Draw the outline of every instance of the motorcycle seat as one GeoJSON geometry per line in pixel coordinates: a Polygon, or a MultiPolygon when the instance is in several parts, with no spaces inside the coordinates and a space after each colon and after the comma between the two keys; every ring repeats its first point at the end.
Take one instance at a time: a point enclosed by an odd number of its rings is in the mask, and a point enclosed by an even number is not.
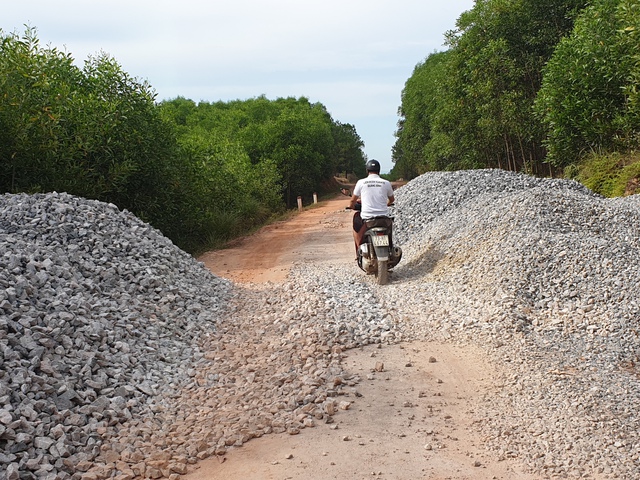
{"type": "Polygon", "coordinates": [[[385,216],[379,216],[368,219],[364,220],[364,222],[368,228],[381,227],[387,228],[391,228],[393,223],[393,218],[385,216]]]}

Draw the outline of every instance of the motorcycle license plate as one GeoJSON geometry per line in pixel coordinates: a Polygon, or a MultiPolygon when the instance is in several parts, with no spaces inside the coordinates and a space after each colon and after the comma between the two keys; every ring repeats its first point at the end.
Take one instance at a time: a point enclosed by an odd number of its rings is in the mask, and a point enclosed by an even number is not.
{"type": "Polygon", "coordinates": [[[374,246],[389,246],[389,239],[388,235],[375,235],[371,237],[374,246]]]}

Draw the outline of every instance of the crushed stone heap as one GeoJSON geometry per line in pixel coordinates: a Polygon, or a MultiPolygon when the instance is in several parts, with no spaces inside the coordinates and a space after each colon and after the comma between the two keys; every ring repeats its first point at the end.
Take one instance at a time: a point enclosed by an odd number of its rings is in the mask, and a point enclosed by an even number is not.
{"type": "Polygon", "coordinates": [[[112,205],[60,193],[30,195],[1,195],[0,203],[0,477],[9,479],[26,478],[31,474],[43,478],[64,478],[80,464],[90,462],[99,454],[100,439],[102,431],[153,410],[156,396],[177,388],[190,377],[185,373],[202,356],[194,340],[214,329],[231,287],[230,283],[216,277],[154,229],[128,212],[122,212],[112,205]]]}
{"type": "Polygon", "coordinates": [[[640,316],[640,307],[636,292],[640,285],[640,203],[638,197],[607,199],[597,195],[573,180],[542,179],[500,170],[476,170],[470,171],[426,174],[412,181],[396,193],[398,214],[396,237],[407,253],[407,267],[452,285],[468,288],[467,297],[482,300],[483,308],[499,300],[503,307],[508,303],[527,311],[528,322],[545,323],[552,317],[574,330],[590,328],[594,332],[633,330],[640,316]]]}
{"type": "Polygon", "coordinates": [[[482,347],[489,355],[500,387],[475,409],[475,424],[486,448],[494,453],[497,459],[516,458],[538,478],[595,478],[640,479],[640,416],[636,407],[640,402],[640,195],[611,199],[600,197],[573,180],[537,178],[522,174],[492,169],[450,172],[428,172],[396,190],[394,240],[403,250],[403,259],[393,271],[390,284],[380,288],[354,267],[354,275],[335,275],[336,267],[301,266],[292,274],[299,285],[323,285],[327,299],[343,299],[351,308],[353,323],[344,322],[363,339],[438,341],[482,347]],[[384,327],[375,336],[373,326],[384,327]]]}

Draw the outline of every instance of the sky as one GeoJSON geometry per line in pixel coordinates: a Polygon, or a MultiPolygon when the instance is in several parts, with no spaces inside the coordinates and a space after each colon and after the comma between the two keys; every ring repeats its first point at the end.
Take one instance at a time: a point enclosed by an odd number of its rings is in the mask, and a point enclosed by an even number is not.
{"type": "Polygon", "coordinates": [[[212,0],[199,0],[25,0],[3,2],[0,26],[3,33],[24,33],[26,25],[35,28],[39,43],[67,51],[81,67],[89,56],[105,52],[114,58],[129,75],[148,82],[156,92],[158,101],[182,96],[192,100],[212,102],[254,98],[263,95],[270,99],[304,96],[325,106],[336,122],[353,124],[365,145],[364,154],[380,161],[384,173],[394,167],[391,159],[402,91],[415,66],[433,52],[444,50],[444,33],[454,28],[459,15],[473,7],[474,0],[212,0]]]}

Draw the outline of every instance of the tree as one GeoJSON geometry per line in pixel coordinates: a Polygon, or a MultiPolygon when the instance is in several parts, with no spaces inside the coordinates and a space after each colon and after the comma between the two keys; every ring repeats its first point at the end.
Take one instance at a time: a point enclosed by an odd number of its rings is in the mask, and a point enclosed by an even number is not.
{"type": "Polygon", "coordinates": [[[333,140],[330,123],[327,122],[326,112],[320,104],[311,105],[305,99],[297,103],[283,101],[286,106],[288,102],[290,108],[284,108],[276,118],[265,126],[265,145],[267,149],[263,158],[268,158],[275,161],[283,181],[283,193],[285,201],[288,207],[294,206],[296,196],[307,195],[318,190],[323,179],[328,178],[327,172],[334,174],[336,169],[326,168],[327,163],[331,161],[331,154],[333,147],[333,140]]]}
{"type": "Polygon", "coordinates": [[[74,133],[81,143],[79,162],[85,174],[83,178],[90,187],[83,195],[114,202],[122,208],[128,208],[144,218],[155,218],[162,209],[158,196],[165,187],[165,172],[175,153],[175,132],[162,118],[155,104],[155,93],[147,82],[140,82],[123,71],[116,60],[103,53],[87,60],[83,69],[84,77],[77,98],[79,103],[71,106],[78,118],[73,124],[74,133]]]}
{"type": "Polygon", "coordinates": [[[472,9],[462,14],[458,20],[456,29],[445,34],[449,50],[439,58],[434,55],[416,68],[403,93],[397,142],[394,149],[394,160],[412,175],[422,170],[486,167],[496,167],[514,170],[541,171],[544,159],[543,132],[539,119],[532,115],[532,107],[542,80],[542,69],[560,39],[571,31],[574,17],[586,3],[582,0],[478,0],[472,9]]]}
{"type": "Polygon", "coordinates": [[[640,123],[637,85],[640,78],[640,5],[630,0],[598,0],[585,10],[579,18],[571,35],[561,41],[544,71],[544,81],[536,103],[536,110],[547,131],[546,145],[549,152],[549,160],[555,165],[563,167],[576,162],[590,152],[602,152],[633,149],[639,147],[640,123]]]}
{"type": "Polygon", "coordinates": [[[82,77],[81,71],[74,66],[72,57],[53,48],[41,48],[34,29],[27,29],[22,39],[15,34],[2,35],[0,47],[0,188],[5,192],[38,191],[45,190],[65,179],[67,168],[73,168],[73,152],[68,151],[69,138],[65,130],[65,115],[82,77]]]}
{"type": "Polygon", "coordinates": [[[571,31],[574,17],[585,5],[585,1],[567,0],[560,2],[553,0],[487,0],[477,2],[473,10],[461,16],[458,25],[458,31],[449,33],[448,41],[452,48],[455,67],[454,88],[466,114],[473,121],[464,123],[466,132],[473,132],[464,143],[472,160],[486,165],[518,170],[536,171],[540,169],[545,153],[542,147],[542,130],[539,122],[531,113],[534,100],[541,84],[543,67],[550,57],[559,40],[571,31]]]}
{"type": "Polygon", "coordinates": [[[151,85],[127,74],[114,58],[103,52],[88,58],[82,69],[76,67],[71,56],[54,48],[41,48],[33,29],[28,29],[22,38],[15,34],[0,35],[0,187],[5,192],[45,192],[54,190],[113,203],[132,212],[161,230],[182,248],[195,252],[242,233],[281,209],[285,200],[290,206],[298,194],[311,194],[335,174],[338,164],[356,169],[363,164],[362,143],[353,126],[336,123],[321,103],[311,104],[307,98],[283,98],[272,101],[262,97],[245,101],[199,103],[180,97],[157,105],[151,85]]]}
{"type": "MultiPolygon", "coordinates": [[[[316,191],[340,169],[364,172],[363,144],[354,126],[334,121],[321,103],[310,103],[307,98],[280,98],[272,101],[262,96],[253,99],[211,103],[202,102],[186,117],[185,133],[194,128],[204,129],[220,141],[229,141],[242,147],[254,166],[265,165],[265,161],[274,166],[280,179],[282,199],[289,206],[295,205],[297,195],[310,195],[316,191]]],[[[161,107],[169,118],[176,118],[176,112],[184,103],[184,99],[178,99],[162,103],[161,107]]]]}
{"type": "Polygon", "coordinates": [[[251,228],[262,223],[271,215],[280,209],[279,179],[276,167],[267,161],[258,165],[253,165],[241,145],[230,140],[218,137],[215,133],[196,126],[180,136],[178,154],[170,173],[172,181],[167,194],[172,200],[171,209],[164,215],[171,221],[165,226],[165,230],[191,251],[222,244],[233,237],[244,234],[251,228]]]}
{"type": "Polygon", "coordinates": [[[115,60],[104,53],[88,59],[82,71],[74,66],[72,57],[53,48],[41,48],[33,30],[29,28],[21,39],[15,34],[3,36],[0,53],[0,87],[3,94],[0,100],[0,124],[2,132],[0,184],[6,192],[66,191],[73,194],[115,203],[122,208],[126,208],[147,219],[155,218],[160,210],[158,194],[163,190],[165,168],[173,153],[173,131],[159,116],[154,101],[155,94],[148,84],[139,82],[124,72],[115,60]]]}
{"type": "Polygon", "coordinates": [[[392,173],[397,178],[412,178],[428,170],[437,170],[443,167],[438,156],[425,157],[425,146],[434,139],[433,130],[435,119],[446,105],[444,98],[444,86],[446,82],[445,65],[449,52],[438,52],[430,55],[415,67],[412,75],[407,81],[401,95],[401,105],[398,112],[401,117],[396,134],[397,139],[393,149],[394,168],[392,173]]]}
{"type": "Polygon", "coordinates": [[[366,176],[365,166],[366,162],[363,151],[364,143],[353,125],[349,124],[345,124],[335,121],[332,126],[332,135],[334,143],[334,147],[332,155],[335,159],[335,172],[343,172],[349,174],[353,174],[358,177],[362,177],[366,176]]]}

